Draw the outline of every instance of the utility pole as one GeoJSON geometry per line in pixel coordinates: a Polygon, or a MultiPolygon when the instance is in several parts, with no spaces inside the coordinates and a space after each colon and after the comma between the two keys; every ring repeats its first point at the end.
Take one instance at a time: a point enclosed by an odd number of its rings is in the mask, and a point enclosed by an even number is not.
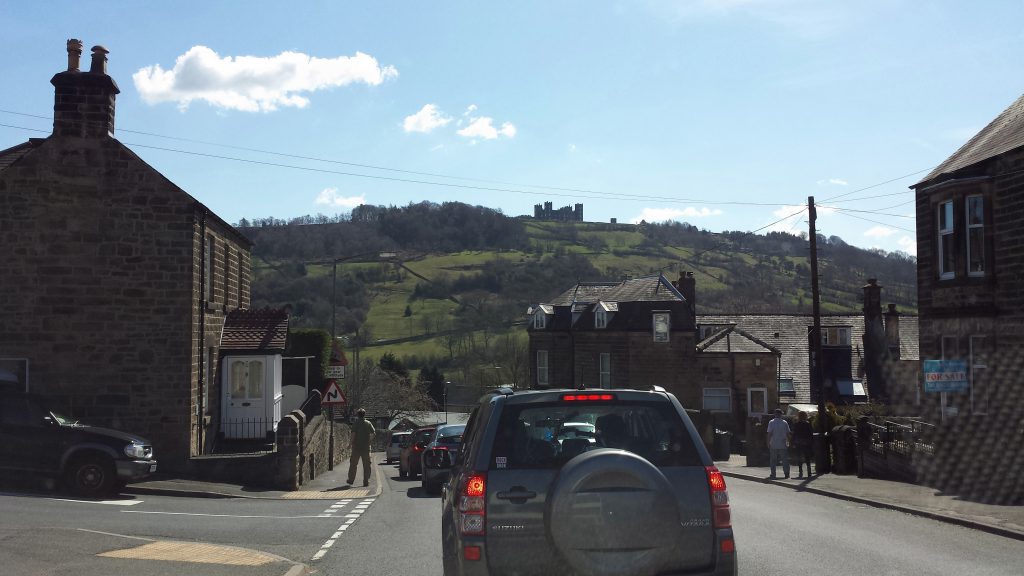
{"type": "Polygon", "coordinates": [[[821,434],[823,456],[819,463],[818,475],[829,471],[828,446],[824,436],[827,432],[827,415],[825,409],[825,399],[824,376],[822,357],[822,340],[820,306],[820,298],[817,251],[816,213],[813,196],[808,196],[810,257],[813,327],[811,336],[812,350],[812,364],[811,369],[812,389],[817,391],[818,401],[818,430],[821,434]]]}

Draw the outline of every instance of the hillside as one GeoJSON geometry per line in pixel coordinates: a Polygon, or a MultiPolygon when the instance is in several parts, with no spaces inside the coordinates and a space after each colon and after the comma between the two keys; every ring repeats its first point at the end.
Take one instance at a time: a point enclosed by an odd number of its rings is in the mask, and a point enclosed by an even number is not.
{"type": "MultiPolygon", "coordinates": [[[[423,203],[401,208],[359,207],[349,219],[306,218],[287,223],[273,220],[243,222],[242,231],[255,242],[253,306],[292,306],[293,326],[331,328],[332,259],[338,259],[336,333],[350,335],[365,346],[364,353],[373,359],[389,350],[413,369],[428,366],[461,372],[464,381],[511,382],[523,379],[525,370],[523,318],[527,306],[554,297],[578,281],[612,280],[661,272],[674,280],[682,270],[696,273],[698,313],[811,312],[808,241],[792,234],[712,233],[681,223],[635,225],[592,223],[559,223],[507,217],[489,209],[453,203],[439,205],[423,203]]],[[[896,303],[904,313],[916,313],[915,262],[907,255],[879,253],[849,246],[839,238],[818,238],[823,313],[859,312],[865,279],[875,276],[883,286],[883,301],[896,303]]]]}

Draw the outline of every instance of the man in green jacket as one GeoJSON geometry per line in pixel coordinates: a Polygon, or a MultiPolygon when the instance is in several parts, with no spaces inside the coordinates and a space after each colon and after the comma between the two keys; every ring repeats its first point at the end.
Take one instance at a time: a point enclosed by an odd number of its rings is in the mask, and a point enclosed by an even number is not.
{"type": "Polygon", "coordinates": [[[370,451],[375,432],[373,425],[365,419],[365,411],[362,407],[356,411],[357,419],[352,426],[352,437],[351,456],[348,477],[348,485],[354,484],[359,458],[363,463],[363,486],[368,486],[371,473],[370,462],[370,451]]]}

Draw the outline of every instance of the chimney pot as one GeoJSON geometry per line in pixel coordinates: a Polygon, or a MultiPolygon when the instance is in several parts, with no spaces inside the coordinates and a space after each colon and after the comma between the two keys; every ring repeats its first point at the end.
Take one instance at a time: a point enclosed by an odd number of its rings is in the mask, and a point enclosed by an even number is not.
{"type": "Polygon", "coordinates": [[[107,74],[107,55],[109,52],[106,48],[100,45],[97,45],[91,48],[92,54],[92,58],[91,62],[90,73],[107,74]]]}
{"type": "Polygon", "coordinates": [[[84,45],[82,41],[78,39],[70,39],[67,41],[68,63],[68,72],[80,72],[80,59],[84,45]]]}

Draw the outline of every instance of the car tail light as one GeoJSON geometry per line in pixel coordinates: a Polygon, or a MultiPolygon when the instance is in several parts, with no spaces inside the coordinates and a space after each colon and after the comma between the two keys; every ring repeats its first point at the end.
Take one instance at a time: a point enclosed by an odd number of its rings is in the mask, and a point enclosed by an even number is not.
{"type": "Polygon", "coordinates": [[[588,394],[563,394],[560,400],[569,402],[576,401],[608,401],[615,400],[616,396],[614,394],[594,393],[588,394]]]}
{"type": "Polygon", "coordinates": [[[460,534],[465,535],[485,535],[486,507],[485,503],[486,495],[486,475],[482,473],[473,473],[467,477],[460,492],[458,503],[460,534]]]}
{"type": "Polygon", "coordinates": [[[481,550],[479,546],[464,546],[464,559],[470,561],[479,561],[481,558],[481,550]]]}
{"type": "Polygon", "coordinates": [[[727,528],[731,527],[731,517],[728,494],[724,478],[720,471],[714,466],[707,466],[706,470],[712,506],[713,522],[713,528],[727,528]]]}

